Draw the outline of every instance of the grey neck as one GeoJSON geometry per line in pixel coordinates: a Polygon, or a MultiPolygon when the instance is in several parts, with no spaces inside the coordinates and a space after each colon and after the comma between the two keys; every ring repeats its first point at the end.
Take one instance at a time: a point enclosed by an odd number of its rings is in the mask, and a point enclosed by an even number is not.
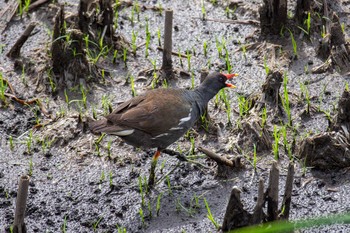
{"type": "Polygon", "coordinates": [[[218,92],[217,90],[213,90],[213,89],[202,86],[197,87],[194,91],[200,98],[204,104],[205,106],[218,92]]]}

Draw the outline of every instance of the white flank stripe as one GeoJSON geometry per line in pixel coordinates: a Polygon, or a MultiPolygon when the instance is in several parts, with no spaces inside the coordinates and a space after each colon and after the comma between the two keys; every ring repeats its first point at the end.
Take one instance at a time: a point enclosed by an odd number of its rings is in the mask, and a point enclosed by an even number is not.
{"type": "Polygon", "coordinates": [[[129,129],[131,130],[126,130],[110,133],[118,136],[126,136],[131,135],[134,131],[134,129],[129,129]]]}
{"type": "Polygon", "coordinates": [[[153,139],[160,138],[158,137],[168,136],[168,133],[162,133],[164,134],[160,134],[155,137],[151,138],[153,139]]]}
{"type": "Polygon", "coordinates": [[[182,130],[184,128],[182,127],[173,127],[168,130],[174,131],[177,130],[182,130]]]}
{"type": "Polygon", "coordinates": [[[191,119],[191,115],[192,107],[189,112],[189,113],[188,117],[185,117],[180,119],[180,123],[177,125],[181,125],[186,122],[190,120],[191,119]]]}

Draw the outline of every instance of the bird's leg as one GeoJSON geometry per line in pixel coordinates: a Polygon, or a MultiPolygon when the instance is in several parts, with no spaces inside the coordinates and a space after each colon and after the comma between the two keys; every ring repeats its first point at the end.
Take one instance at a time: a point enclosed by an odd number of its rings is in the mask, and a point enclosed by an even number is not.
{"type": "Polygon", "coordinates": [[[152,159],[150,172],[148,184],[149,189],[153,188],[155,181],[155,169],[157,164],[158,158],[159,157],[161,152],[159,151],[161,150],[157,150],[152,159]]]}

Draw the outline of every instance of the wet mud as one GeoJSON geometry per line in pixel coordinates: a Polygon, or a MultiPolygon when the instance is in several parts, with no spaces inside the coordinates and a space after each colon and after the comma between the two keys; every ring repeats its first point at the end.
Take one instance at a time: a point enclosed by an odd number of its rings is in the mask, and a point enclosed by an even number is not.
{"type": "MultiPolygon", "coordinates": [[[[260,100],[266,78],[266,62],[271,65],[271,70],[280,70],[288,76],[287,92],[289,96],[292,124],[288,130],[286,140],[292,145],[291,154],[285,149],[282,135],[279,143],[280,191],[279,198],[283,199],[283,192],[289,161],[293,159],[296,167],[293,185],[291,210],[289,217],[291,221],[334,214],[348,213],[350,209],[350,174],[347,167],[335,169],[324,164],[321,169],[309,168],[297,154],[301,143],[305,138],[328,132],[331,124],[336,119],[338,103],[350,78],[349,74],[341,74],[334,68],[320,74],[311,73],[312,68],[323,64],[324,60],[317,56],[318,35],[308,39],[300,31],[294,35],[297,44],[298,58],[294,57],[291,38],[287,30],[282,38],[260,37],[260,28],[254,22],[259,21],[258,1],[220,1],[216,4],[204,0],[205,15],[203,20],[202,1],[138,1],[140,8],[139,12],[132,6],[123,6],[119,11],[116,31],[131,43],[133,35],[137,34],[135,42],[137,46],[136,55],[129,53],[125,63],[120,49],[116,61],[112,62],[113,53],[99,58],[95,64],[94,72],[100,72],[96,81],[77,79],[77,83],[54,90],[50,79],[50,48],[52,41],[53,19],[59,9],[57,2],[44,5],[22,17],[15,15],[0,37],[0,74],[13,86],[14,94],[6,87],[6,92],[25,100],[40,98],[41,104],[22,104],[7,96],[0,106],[0,232],[9,232],[14,219],[16,196],[20,175],[30,175],[29,191],[25,221],[28,232],[123,232],[123,228],[128,232],[216,232],[216,227],[207,217],[208,213],[204,200],[208,203],[215,220],[221,225],[233,185],[241,189],[241,198],[246,210],[253,211],[258,193],[258,182],[262,178],[267,186],[270,167],[275,157],[270,145],[264,145],[264,140],[259,142],[256,169],[253,164],[254,141],[259,140],[259,133],[252,136],[257,124],[261,127],[262,109],[241,111],[242,98],[260,100]],[[151,88],[152,78],[145,74],[155,67],[161,68],[162,54],[159,50],[158,32],[164,33],[164,8],[174,9],[173,52],[192,56],[190,61],[173,54],[173,66],[187,75],[193,73],[193,77],[185,75],[169,82],[169,86],[187,88],[200,83],[200,74],[203,69],[227,71],[224,46],[227,50],[232,72],[239,73],[234,82],[236,89],[225,90],[230,109],[222,97],[214,98],[208,107],[211,122],[208,128],[200,124],[168,148],[190,156],[190,162],[184,162],[166,154],[161,155],[156,172],[159,181],[151,192],[146,194],[143,186],[147,181],[153,150],[143,151],[126,144],[119,138],[107,135],[100,140],[99,136],[91,134],[86,125],[86,116],[101,118],[122,102],[151,88]],[[230,159],[240,156],[243,167],[229,170],[225,177],[218,176],[218,165],[196,149],[201,146],[230,159]],[[22,48],[19,59],[10,59],[6,55],[25,28],[32,21],[38,22],[36,27],[22,48]],[[146,21],[151,34],[148,54],[146,58],[146,21]],[[247,46],[255,43],[261,47],[247,46]],[[251,128],[241,128],[249,123],[251,128]],[[233,22],[238,19],[245,23],[233,22]]],[[[263,129],[269,142],[273,143],[274,126],[280,128],[289,120],[283,109],[279,112],[273,107],[267,107],[267,118],[263,129]]],[[[334,8],[339,12],[339,20],[344,23],[345,34],[349,35],[349,1],[338,1],[334,8]]],[[[349,232],[350,227],[340,222],[333,225],[302,230],[302,232],[349,232]]],[[[59,2],[65,5],[67,22],[78,10],[78,1],[59,2]]],[[[283,100],[283,82],[279,90],[283,100]]],[[[0,2],[1,9],[8,4],[0,2]]]]}

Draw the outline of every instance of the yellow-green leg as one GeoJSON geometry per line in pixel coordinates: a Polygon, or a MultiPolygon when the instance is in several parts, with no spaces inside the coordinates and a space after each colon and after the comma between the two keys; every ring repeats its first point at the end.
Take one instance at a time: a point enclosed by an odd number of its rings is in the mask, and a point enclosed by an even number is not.
{"type": "Polygon", "coordinates": [[[154,186],[155,180],[155,171],[158,159],[158,156],[159,158],[161,152],[158,150],[157,150],[152,159],[151,167],[150,172],[148,184],[148,186],[150,189],[154,186]]]}

